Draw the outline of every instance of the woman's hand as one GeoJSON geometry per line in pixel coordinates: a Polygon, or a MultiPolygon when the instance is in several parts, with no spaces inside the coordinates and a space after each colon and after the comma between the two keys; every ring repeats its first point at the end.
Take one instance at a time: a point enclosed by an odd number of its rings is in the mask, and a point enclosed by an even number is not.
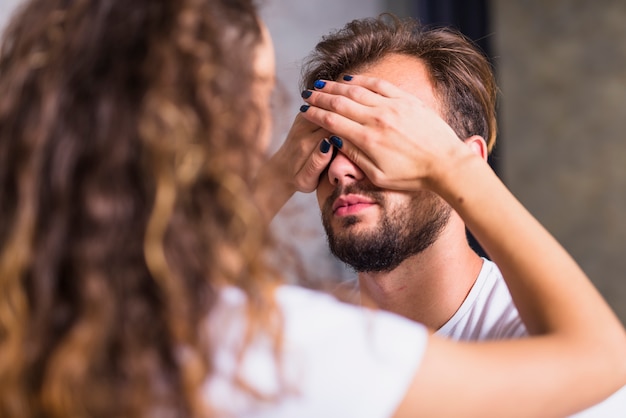
{"type": "Polygon", "coordinates": [[[297,190],[308,194],[317,188],[320,176],[332,158],[331,145],[325,138],[329,136],[328,132],[306,120],[300,113],[295,119],[285,141],[277,151],[264,165],[259,172],[256,180],[255,197],[261,209],[265,214],[268,220],[271,220],[297,190]]]}
{"type": "Polygon", "coordinates": [[[308,193],[313,192],[317,187],[320,175],[331,160],[330,144],[326,139],[330,134],[320,127],[309,122],[299,114],[295,119],[285,141],[269,162],[282,172],[290,186],[293,190],[308,193]]]}
{"type": "Polygon", "coordinates": [[[433,183],[442,171],[454,166],[456,159],[473,154],[435,111],[415,96],[386,81],[370,77],[355,76],[347,82],[324,81],[316,83],[316,88],[306,100],[310,106],[302,113],[304,118],[341,138],[341,151],[364,171],[370,181],[380,187],[408,191],[434,187],[433,183]]]}

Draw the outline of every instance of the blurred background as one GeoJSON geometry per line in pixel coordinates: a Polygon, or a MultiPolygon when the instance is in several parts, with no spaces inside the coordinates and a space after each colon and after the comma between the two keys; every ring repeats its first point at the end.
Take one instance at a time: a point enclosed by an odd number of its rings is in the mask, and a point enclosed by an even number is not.
{"type": "MultiPolygon", "coordinates": [[[[492,165],[501,178],[521,201],[572,254],[626,324],[626,2],[619,0],[319,0],[266,0],[262,11],[276,45],[278,79],[287,96],[275,125],[276,145],[281,142],[301,102],[298,84],[300,63],[323,35],[342,26],[350,20],[390,11],[402,16],[413,16],[428,24],[452,25],[476,41],[490,57],[495,69],[501,92],[499,102],[499,134],[492,165]]],[[[309,265],[308,271],[322,276],[349,280],[356,275],[338,264],[327,251],[315,195],[300,195],[289,204],[274,222],[276,228],[299,238],[301,251],[309,265]]],[[[534,248],[520,248],[521,252],[534,248]]]]}
{"type": "MultiPolygon", "coordinates": [[[[476,41],[490,58],[494,66],[500,88],[498,142],[491,163],[498,174],[520,200],[572,254],[626,324],[626,219],[626,113],[626,2],[619,0],[318,0],[262,0],[262,14],[272,33],[277,53],[277,73],[279,85],[275,102],[276,114],[273,147],[279,146],[301,104],[299,82],[301,62],[322,36],[353,19],[372,16],[389,11],[401,16],[415,16],[425,23],[454,26],[476,41]]],[[[288,241],[297,241],[297,250],[303,257],[306,270],[315,278],[351,281],[356,275],[336,262],[328,252],[315,196],[301,194],[291,201],[272,223],[275,230],[288,241]]],[[[0,26],[1,30],[20,0],[0,0],[0,26]]]]}

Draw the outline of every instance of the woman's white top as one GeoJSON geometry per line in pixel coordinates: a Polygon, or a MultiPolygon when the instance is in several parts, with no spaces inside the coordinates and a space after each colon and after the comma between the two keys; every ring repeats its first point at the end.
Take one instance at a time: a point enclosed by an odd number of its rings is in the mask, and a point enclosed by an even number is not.
{"type": "Polygon", "coordinates": [[[246,295],[235,287],[225,288],[207,326],[210,338],[215,348],[213,355],[215,372],[205,385],[204,395],[220,417],[323,418],[341,417],[378,418],[391,416],[403,398],[419,366],[427,343],[428,333],[423,326],[396,315],[341,303],[331,296],[297,287],[285,285],[278,289],[276,296],[283,323],[282,346],[278,364],[274,355],[272,340],[266,335],[257,337],[244,353],[241,363],[236,359],[246,328],[246,295]],[[256,399],[232,383],[235,372],[239,373],[247,384],[267,399],[256,399]]]}

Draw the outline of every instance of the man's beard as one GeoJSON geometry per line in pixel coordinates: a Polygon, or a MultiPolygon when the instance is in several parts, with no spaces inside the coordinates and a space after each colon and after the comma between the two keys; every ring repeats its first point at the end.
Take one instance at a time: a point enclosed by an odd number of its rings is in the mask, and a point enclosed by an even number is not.
{"type": "Polygon", "coordinates": [[[426,203],[418,198],[411,200],[408,206],[389,211],[385,205],[385,196],[374,186],[353,184],[342,190],[337,189],[325,202],[322,212],[322,220],[332,254],[358,272],[385,272],[392,271],[408,258],[422,252],[434,243],[449,220],[451,208],[437,196],[426,196],[426,203]],[[356,216],[347,216],[342,219],[341,230],[336,233],[332,231],[331,220],[333,215],[332,204],[340,195],[354,193],[369,197],[381,206],[381,221],[371,230],[356,232],[349,230],[361,220],[356,216]]]}

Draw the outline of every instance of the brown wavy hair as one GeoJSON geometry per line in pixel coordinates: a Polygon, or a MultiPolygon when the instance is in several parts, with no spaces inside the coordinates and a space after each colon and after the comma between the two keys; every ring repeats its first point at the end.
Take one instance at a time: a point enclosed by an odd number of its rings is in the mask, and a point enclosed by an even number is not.
{"type": "Polygon", "coordinates": [[[495,144],[497,131],[496,110],[497,88],[491,65],[482,52],[473,42],[454,29],[422,26],[417,20],[410,18],[401,19],[390,14],[384,14],[376,18],[365,18],[350,22],[341,29],[322,38],[306,61],[302,74],[302,89],[312,89],[316,79],[337,80],[341,74],[358,73],[391,53],[402,54],[418,58],[426,65],[436,92],[444,105],[445,113],[444,118],[462,140],[476,134],[484,137],[490,152],[495,144]]]}
{"type": "Polygon", "coordinates": [[[249,297],[250,330],[269,327],[274,273],[260,257],[269,240],[262,218],[250,199],[251,165],[256,158],[252,142],[262,123],[259,110],[248,93],[254,80],[251,61],[262,36],[253,0],[29,0],[17,12],[6,29],[0,53],[0,416],[75,417],[145,416],[157,413],[167,416],[209,416],[197,392],[213,369],[210,359],[211,344],[202,328],[216,301],[218,285],[228,283],[238,285],[249,297]]]}

